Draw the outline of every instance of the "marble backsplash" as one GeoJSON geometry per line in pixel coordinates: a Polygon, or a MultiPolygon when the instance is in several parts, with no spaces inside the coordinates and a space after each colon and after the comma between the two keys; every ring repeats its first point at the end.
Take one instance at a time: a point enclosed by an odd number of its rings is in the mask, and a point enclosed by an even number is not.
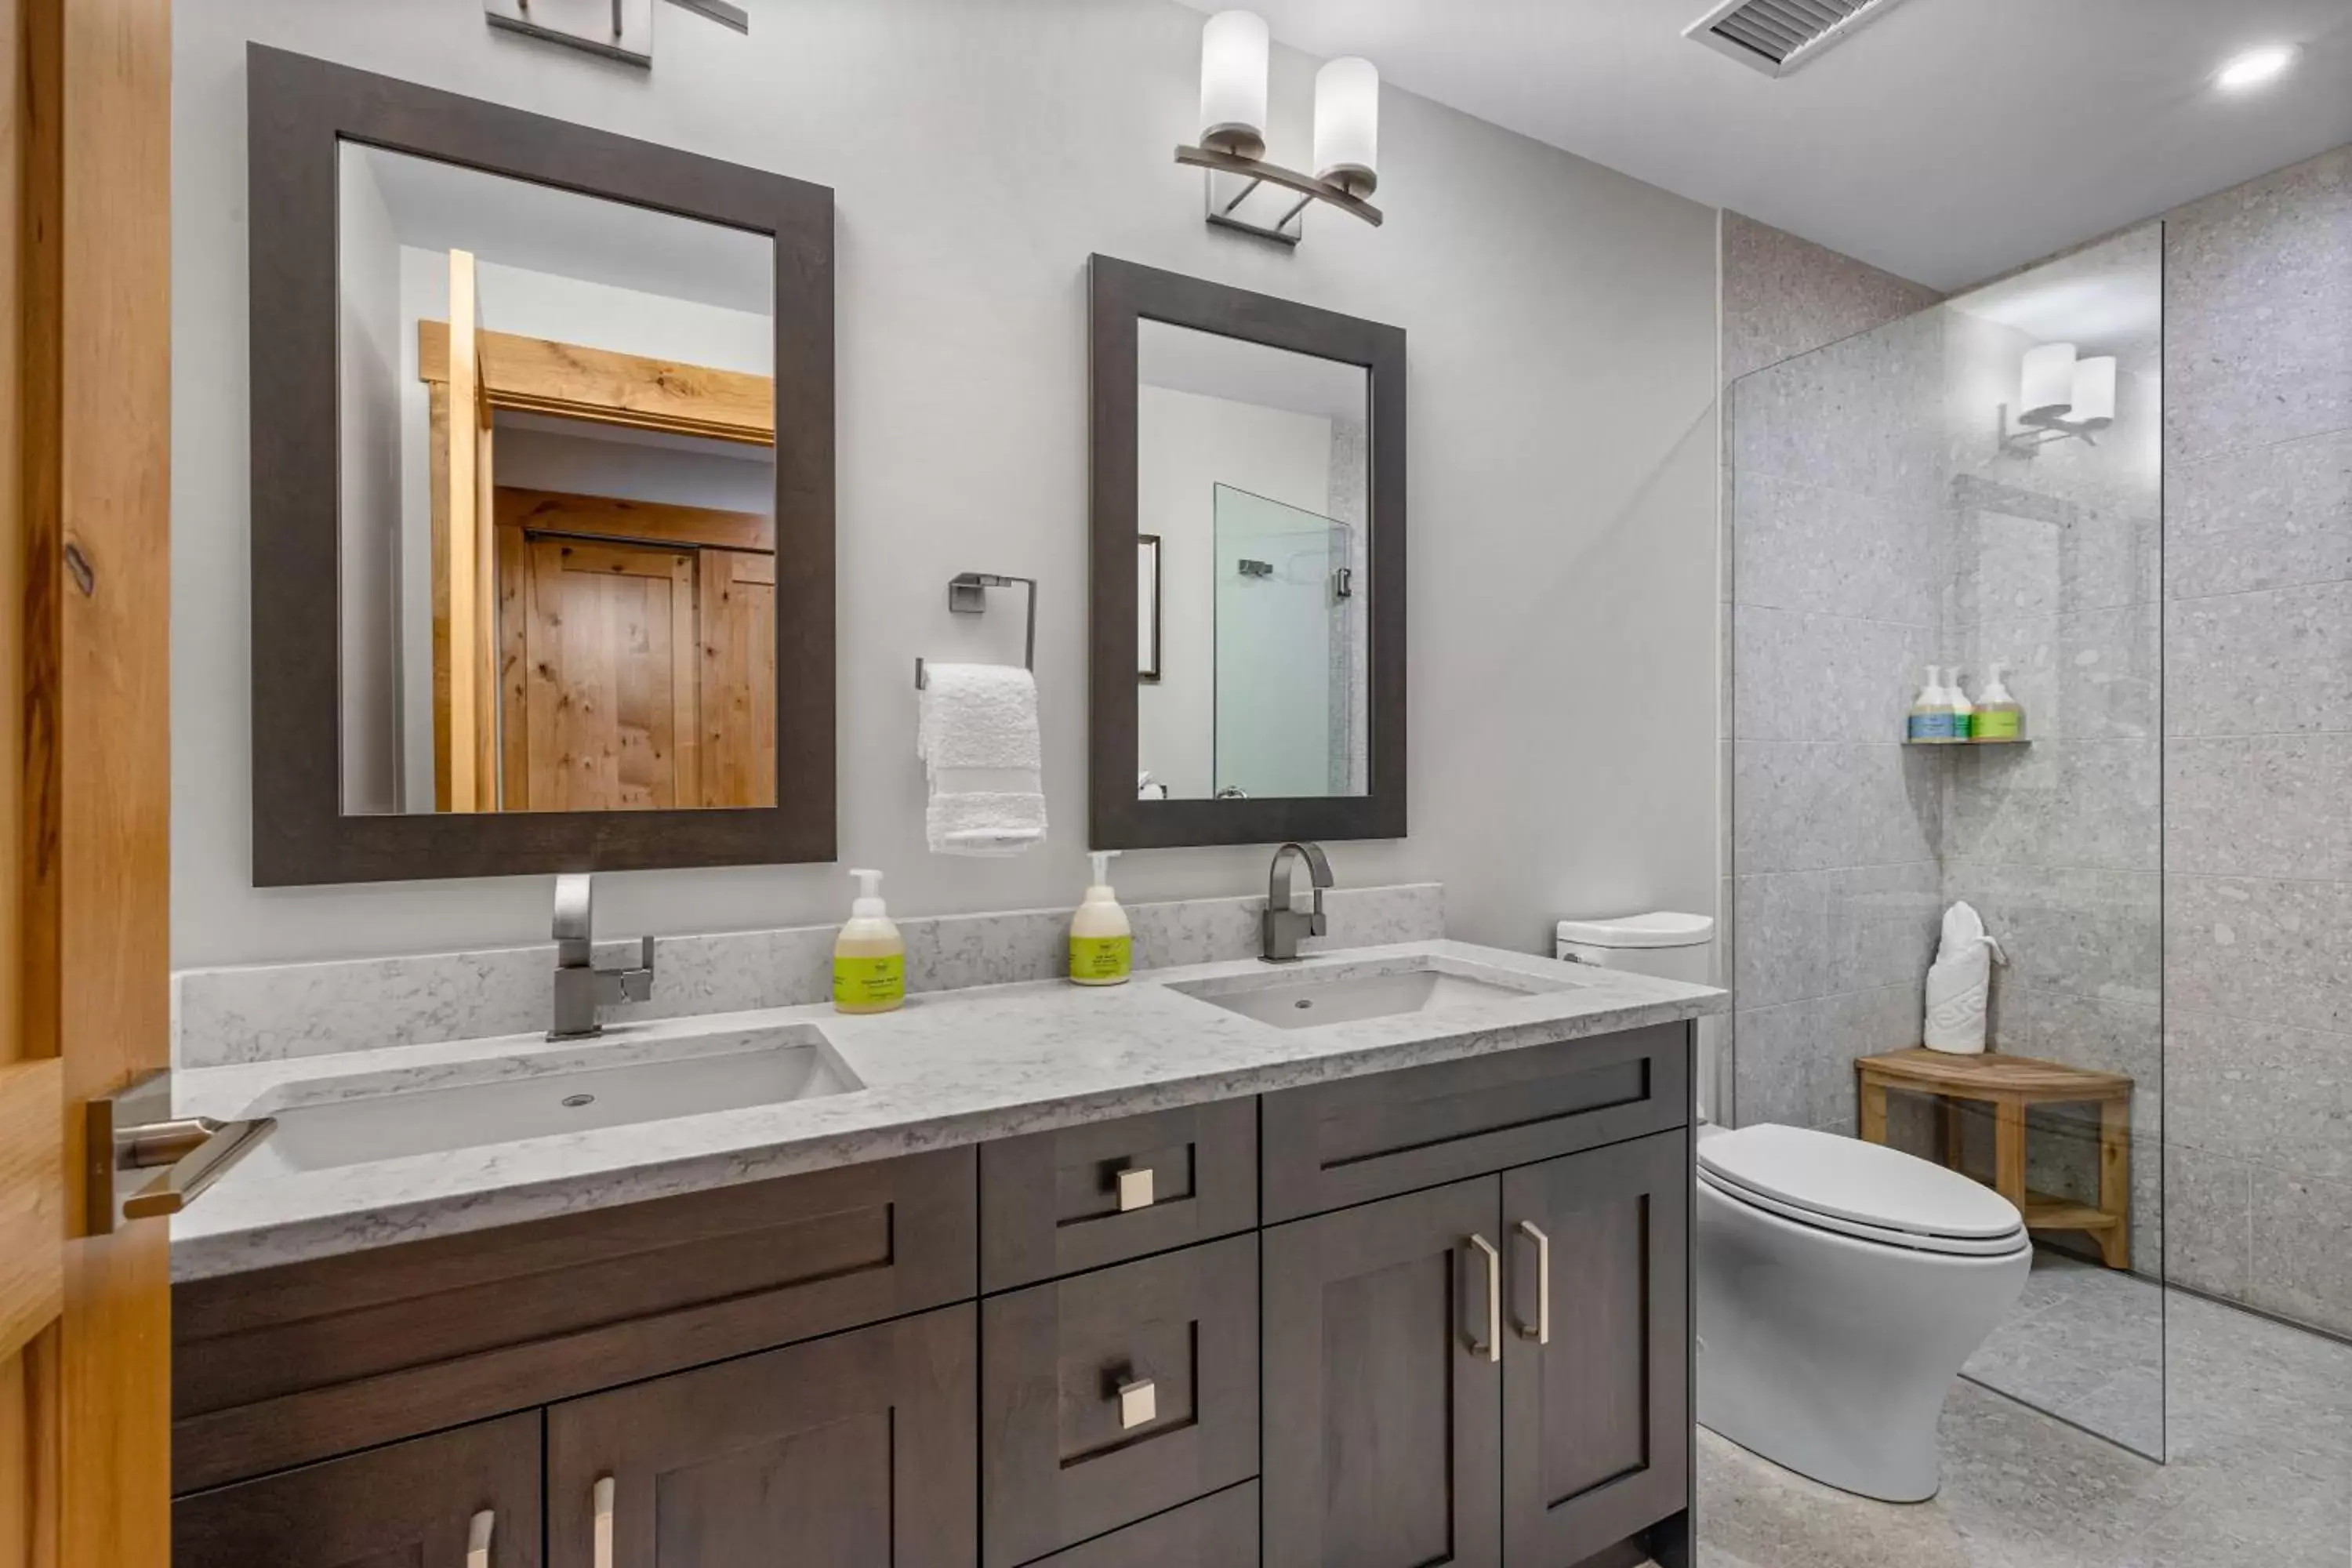
{"type": "MultiPolygon", "coordinates": [[[[173,976],[174,1064],[188,1068],[274,1060],[372,1047],[500,1036],[544,1029],[549,1016],[552,942],[498,950],[179,972],[173,976]]],[[[654,1000],[608,1011],[612,1020],[662,1018],[817,1003],[830,995],[830,952],[838,928],[829,925],[657,939],[654,1000]]],[[[1055,978],[1066,973],[1068,910],[900,919],[911,993],[1055,978]]],[[[1236,960],[1258,952],[1263,896],[1129,905],[1138,969],[1236,960]]],[[[1328,936],[1302,944],[1307,952],[1438,939],[1444,935],[1444,891],[1439,883],[1328,891],[1328,936]]],[[[599,963],[634,963],[634,940],[598,943],[599,963]]]]}

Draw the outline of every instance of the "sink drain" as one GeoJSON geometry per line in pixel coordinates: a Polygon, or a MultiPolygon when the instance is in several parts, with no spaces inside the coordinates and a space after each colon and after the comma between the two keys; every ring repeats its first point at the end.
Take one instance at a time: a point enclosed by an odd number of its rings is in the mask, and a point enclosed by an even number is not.
{"type": "Polygon", "coordinates": [[[561,1102],[563,1107],[576,1109],[592,1104],[595,1098],[593,1094],[579,1093],[565,1097],[561,1102]]]}

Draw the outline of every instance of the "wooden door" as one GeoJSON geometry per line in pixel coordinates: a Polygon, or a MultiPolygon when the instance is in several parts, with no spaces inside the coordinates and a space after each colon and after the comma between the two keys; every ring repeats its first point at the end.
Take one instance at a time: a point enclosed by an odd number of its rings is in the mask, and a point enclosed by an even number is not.
{"type": "Polygon", "coordinates": [[[1502,1177],[1505,1233],[1509,1254],[1504,1381],[1504,1505],[1507,1563],[1530,1568],[1577,1563],[1682,1511],[1688,1504],[1691,1438],[1688,1368],[1687,1250],[1691,1174],[1686,1133],[1678,1130],[1513,1171],[1502,1177]]]}
{"type": "Polygon", "coordinates": [[[971,1568],[977,1552],[974,1308],[964,1304],[551,1406],[547,1416],[547,1535],[551,1568],[719,1568],[788,1563],[798,1568],[971,1568]],[[600,1531],[611,1543],[608,1560],[597,1552],[600,1531]]]}
{"type": "Polygon", "coordinates": [[[173,1507],[172,1568],[540,1568],[541,1538],[541,1417],[535,1411],[397,1444],[182,1498],[173,1507]]]}
{"type": "Polygon", "coordinates": [[[446,338],[446,378],[430,399],[436,701],[435,708],[436,804],[441,810],[476,812],[499,810],[497,590],[492,496],[492,427],[480,359],[476,258],[455,248],[448,254],[448,292],[453,331],[446,338]]]}
{"type": "Polygon", "coordinates": [[[1476,1244],[1496,1242],[1499,1182],[1488,1176],[1276,1226],[1264,1232],[1263,1497],[1266,1568],[1492,1568],[1500,1562],[1501,1367],[1489,1357],[1490,1256],[1476,1244]]]}
{"type": "Polygon", "coordinates": [[[91,1236],[80,1183],[83,1104],[164,1063],[168,1052],[169,152],[169,0],[0,0],[0,206],[8,226],[0,247],[0,1567],[113,1568],[167,1562],[168,1233],[160,1220],[91,1236]]]}
{"type": "Polygon", "coordinates": [[[522,647],[519,675],[509,679],[502,809],[603,811],[667,809],[698,805],[698,734],[697,574],[694,552],[617,542],[511,537],[504,555],[521,558],[520,623],[522,647]]]}
{"type": "Polygon", "coordinates": [[[773,555],[708,549],[700,554],[701,658],[701,805],[709,807],[772,806],[776,801],[776,702],[775,566],[773,555]]]}

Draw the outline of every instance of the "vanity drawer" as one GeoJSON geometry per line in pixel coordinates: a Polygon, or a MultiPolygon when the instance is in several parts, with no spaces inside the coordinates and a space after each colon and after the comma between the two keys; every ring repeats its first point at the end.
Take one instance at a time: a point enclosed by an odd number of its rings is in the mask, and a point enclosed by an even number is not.
{"type": "Polygon", "coordinates": [[[1265,1153],[1264,1220],[1266,1225],[1508,1168],[1688,1123],[1690,1026],[1679,1022],[1271,1093],[1261,1100],[1265,1153]]]}
{"type": "Polygon", "coordinates": [[[982,1150],[982,1289],[1006,1289],[1250,1229],[1257,1223],[1257,1103],[1247,1097],[1003,1140],[982,1150]],[[1138,1173],[1149,1173],[1149,1192],[1138,1192],[1138,1173]]]}
{"type": "Polygon", "coordinates": [[[982,1303],[982,1568],[1010,1568],[1256,1476],[1259,1412],[1258,1237],[1252,1233],[988,1299],[982,1303]]]}
{"type": "Polygon", "coordinates": [[[1036,1564],[1034,1568],[1257,1568],[1261,1561],[1259,1484],[1253,1479],[1057,1554],[1036,1564]]]}
{"type": "Polygon", "coordinates": [[[184,1491],[964,1300],[975,1293],[976,1180],[973,1151],[958,1149],[728,1187],[181,1284],[173,1289],[173,1487],[184,1491]]]}

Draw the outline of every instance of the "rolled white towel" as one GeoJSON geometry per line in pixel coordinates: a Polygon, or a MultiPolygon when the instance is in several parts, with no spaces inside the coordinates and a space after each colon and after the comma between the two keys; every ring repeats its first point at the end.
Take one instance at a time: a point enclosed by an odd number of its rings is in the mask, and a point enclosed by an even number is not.
{"type": "Polygon", "coordinates": [[[1981,1054],[1986,1048],[1991,965],[1996,960],[2005,964],[2007,959],[1998,942],[1988,934],[1980,916],[1969,903],[1956,902],[1944,916],[1937,956],[1927,974],[1922,1040],[1928,1048],[1951,1054],[1981,1054]]]}

